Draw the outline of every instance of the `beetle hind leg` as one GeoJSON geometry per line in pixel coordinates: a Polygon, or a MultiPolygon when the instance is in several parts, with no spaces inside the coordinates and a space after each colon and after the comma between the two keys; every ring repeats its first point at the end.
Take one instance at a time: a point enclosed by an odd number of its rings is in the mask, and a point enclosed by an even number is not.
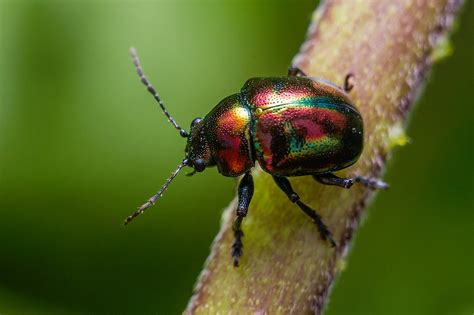
{"type": "Polygon", "coordinates": [[[248,208],[250,204],[251,199],[253,195],[254,187],[253,180],[251,172],[247,172],[242,179],[239,185],[238,190],[238,206],[236,212],[236,218],[234,222],[233,228],[234,234],[234,241],[232,245],[231,255],[233,258],[233,262],[235,267],[239,267],[239,257],[241,257],[243,253],[243,245],[242,238],[244,234],[241,227],[243,219],[247,214],[248,208]]]}
{"type": "Polygon", "coordinates": [[[350,82],[353,80],[354,76],[352,73],[348,73],[345,78],[344,81],[343,90],[347,93],[349,93],[353,88],[354,87],[352,83],[350,82]]]}
{"type": "Polygon", "coordinates": [[[389,185],[381,180],[374,178],[369,178],[360,176],[356,176],[352,178],[342,178],[335,175],[331,173],[326,173],[328,174],[313,175],[313,178],[319,182],[326,185],[331,185],[338,186],[344,188],[349,188],[355,183],[359,183],[363,185],[368,188],[375,189],[388,189],[389,185]]]}
{"type": "Polygon", "coordinates": [[[323,222],[320,215],[317,212],[301,201],[299,195],[293,190],[291,185],[289,181],[286,177],[273,176],[274,180],[281,190],[288,196],[289,200],[299,206],[302,211],[311,218],[316,225],[318,229],[322,239],[329,241],[332,246],[335,247],[337,246],[332,234],[327,226],[323,222]]]}
{"type": "Polygon", "coordinates": [[[300,68],[291,66],[288,70],[288,76],[291,77],[305,77],[307,76],[300,68]]]}

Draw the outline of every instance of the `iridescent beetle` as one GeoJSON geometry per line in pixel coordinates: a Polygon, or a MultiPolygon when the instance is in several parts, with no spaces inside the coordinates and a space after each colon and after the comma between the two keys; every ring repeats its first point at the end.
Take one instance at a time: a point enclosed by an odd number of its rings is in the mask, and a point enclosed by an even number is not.
{"type": "Polygon", "coordinates": [[[158,94],[145,76],[139,62],[136,52],[132,47],[131,52],[133,61],[142,82],[154,97],[170,122],[187,141],[185,157],[159,191],[124,221],[125,225],[142,213],[161,196],[173,179],[184,166],[195,168],[191,174],[204,171],[206,167],[217,166],[219,172],[224,176],[235,177],[243,175],[238,187],[238,205],[233,227],[235,239],[231,251],[235,266],[238,266],[238,259],[242,254],[243,243],[242,220],[246,215],[254,190],[251,170],[257,161],[263,170],[272,175],[275,182],[291,201],[300,207],[316,224],[322,239],[329,241],[332,246],[337,246],[331,233],[317,212],[301,201],[297,193],[293,190],[287,177],[310,175],[323,184],[350,188],[356,181],[370,188],[388,188],[387,184],[379,180],[358,176],[351,178],[339,178],[331,172],[343,169],[355,163],[361,154],[363,146],[363,123],[361,115],[352,103],[347,93],[352,87],[349,82],[351,75],[346,76],[343,89],[325,80],[306,77],[302,71],[291,67],[287,77],[253,78],[246,82],[240,92],[224,99],[203,118],[197,118],[192,121],[189,133],[179,126],[166,110],[158,94]]]}

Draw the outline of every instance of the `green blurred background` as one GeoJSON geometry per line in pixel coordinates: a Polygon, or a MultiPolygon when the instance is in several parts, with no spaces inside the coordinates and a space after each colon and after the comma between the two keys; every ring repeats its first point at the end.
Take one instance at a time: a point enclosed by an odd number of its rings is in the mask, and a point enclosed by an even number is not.
{"type": "MultiPolygon", "coordinates": [[[[139,82],[128,54],[129,46],[136,45],[146,72],[177,120],[187,127],[193,118],[203,115],[225,96],[237,92],[247,77],[283,75],[304,37],[315,2],[311,1],[215,1],[156,1],[115,3],[111,1],[32,1],[0,2],[0,314],[131,313],[179,313],[184,309],[214,236],[218,231],[221,211],[233,196],[234,180],[222,177],[212,170],[191,178],[180,175],[156,207],[125,229],[121,220],[156,191],[183,156],[184,142],[167,122],[150,96],[139,82]]],[[[436,65],[425,91],[412,115],[408,131],[412,143],[397,150],[385,176],[393,189],[378,195],[360,229],[345,272],[335,288],[326,314],[472,314],[474,310],[474,278],[473,139],[474,13],[472,0],[468,2],[463,11],[457,32],[452,36],[453,56],[436,65]]]]}

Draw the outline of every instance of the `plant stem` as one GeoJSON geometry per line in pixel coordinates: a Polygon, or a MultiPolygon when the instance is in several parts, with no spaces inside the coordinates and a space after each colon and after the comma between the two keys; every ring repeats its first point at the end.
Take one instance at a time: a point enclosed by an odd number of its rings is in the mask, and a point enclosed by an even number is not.
{"type": "MultiPolygon", "coordinates": [[[[374,192],[355,184],[350,190],[318,184],[311,177],[291,178],[292,185],[303,201],[317,209],[339,244],[336,250],[321,239],[315,226],[275,185],[270,175],[260,171],[255,171],[255,193],[247,216],[243,222],[244,234],[244,255],[240,260],[240,268],[233,267],[230,251],[233,240],[232,223],[235,216],[236,200],[224,211],[221,229],[214,242],[212,250],[196,286],[195,292],[185,312],[189,314],[276,314],[321,313],[334,280],[348,251],[351,240],[369,199],[374,192]]],[[[315,13],[307,38],[293,64],[308,75],[321,77],[342,85],[345,75],[352,72],[354,88],[349,94],[364,117],[365,137],[365,148],[360,160],[353,166],[339,173],[340,176],[357,175],[380,177],[394,146],[407,142],[403,132],[409,111],[433,62],[444,52],[437,45],[444,39],[461,4],[461,0],[352,0],[330,0],[321,5],[315,13]]]]}

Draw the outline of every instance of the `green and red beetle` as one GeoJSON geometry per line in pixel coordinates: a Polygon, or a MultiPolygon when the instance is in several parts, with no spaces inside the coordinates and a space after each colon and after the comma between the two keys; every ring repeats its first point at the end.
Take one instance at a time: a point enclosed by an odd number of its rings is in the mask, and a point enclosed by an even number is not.
{"type": "Polygon", "coordinates": [[[287,177],[310,175],[323,184],[350,188],[356,181],[370,188],[388,188],[387,184],[376,179],[360,177],[344,178],[337,177],[332,172],[346,168],[357,161],[363,149],[363,123],[362,116],[350,100],[348,93],[352,87],[349,82],[352,75],[346,75],[343,89],[325,80],[307,77],[302,71],[291,67],[287,77],[253,78],[246,82],[240,92],[224,99],[203,118],[197,118],[192,121],[189,133],[179,126],[166,110],[158,94],[146,78],[141,67],[135,50],[131,48],[131,54],[136,68],[142,82],[154,97],[170,122],[187,140],[185,157],[160,190],[135,212],[125,220],[125,225],[142,213],[160,197],[173,179],[184,166],[195,168],[191,174],[203,171],[206,167],[217,166],[219,172],[224,176],[235,177],[243,175],[238,188],[238,205],[233,229],[235,238],[231,252],[235,266],[238,266],[238,259],[242,254],[242,220],[246,215],[254,190],[251,170],[257,161],[263,170],[272,175],[275,182],[293,203],[299,206],[316,224],[322,238],[329,241],[333,247],[337,245],[331,233],[317,212],[301,201],[297,193],[293,190],[287,177]]]}

